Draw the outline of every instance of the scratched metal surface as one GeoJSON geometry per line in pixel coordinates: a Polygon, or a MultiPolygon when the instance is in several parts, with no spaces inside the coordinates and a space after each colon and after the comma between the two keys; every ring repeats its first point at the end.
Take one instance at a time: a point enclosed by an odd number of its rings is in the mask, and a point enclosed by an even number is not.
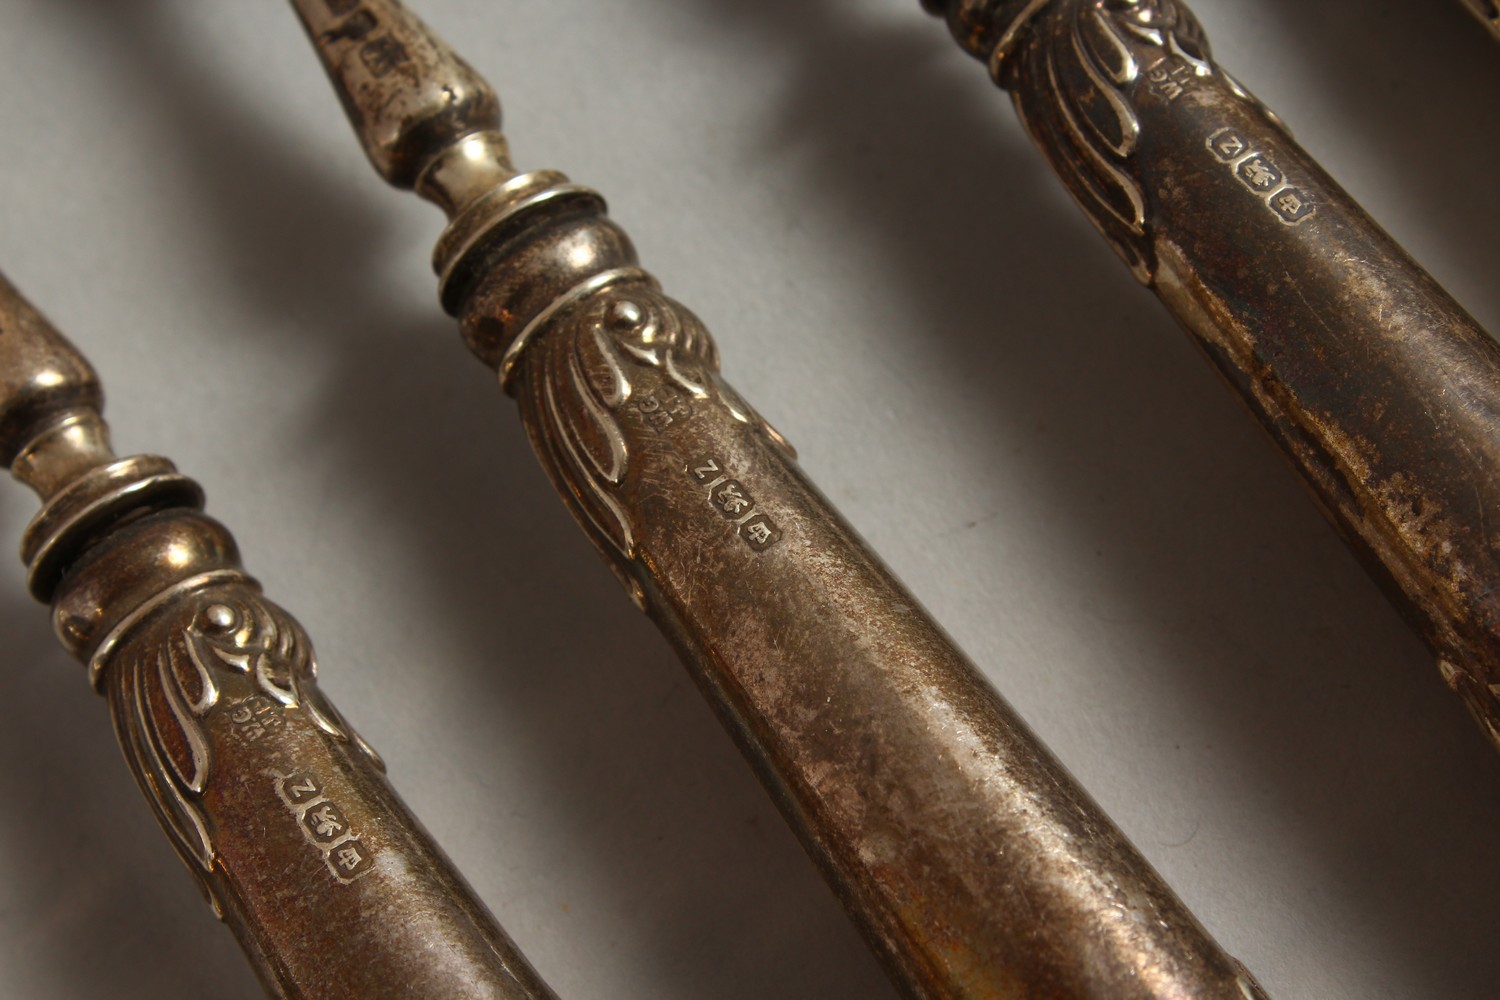
{"type": "MultiPolygon", "coordinates": [[[[1492,939],[1500,762],[1443,686],[1422,647],[1338,541],[1269,443],[1070,203],[978,66],[909,0],[731,3],[726,0],[557,0],[544,4],[427,0],[418,9],[500,88],[517,163],[558,168],[604,192],[653,271],[716,330],[727,376],[798,445],[806,468],[1223,941],[1280,997],[1488,998],[1500,969],[1492,939]]],[[[871,998],[891,991],[662,639],[631,607],[537,470],[513,410],[437,308],[427,259],[440,214],[384,187],[359,154],[290,10],[270,0],[211,5],[7,0],[0,4],[0,266],[89,354],[104,377],[118,450],[166,453],[202,482],[268,593],[302,619],[318,646],[324,688],[389,760],[396,785],[562,996],[871,998]]],[[[0,969],[17,997],[256,997],[257,988],[228,934],[214,924],[129,781],[103,711],[6,560],[1,588],[0,969]]],[[[1456,1],[1196,2],[1220,61],[1286,118],[1303,143],[1491,330],[1500,329],[1500,195],[1494,184],[1500,51],[1456,1]]],[[[0,533],[16,541],[34,503],[19,484],[0,493],[0,533]]]]}

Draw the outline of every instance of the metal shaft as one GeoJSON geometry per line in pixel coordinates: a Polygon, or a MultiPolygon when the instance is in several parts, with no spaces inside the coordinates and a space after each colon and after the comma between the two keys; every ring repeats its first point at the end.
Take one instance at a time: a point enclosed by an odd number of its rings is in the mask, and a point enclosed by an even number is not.
{"type": "Polygon", "coordinates": [[[234,932],[270,995],[318,1000],[412,997],[537,1000],[554,997],[390,787],[379,759],[317,689],[312,645],[296,621],[266,599],[241,568],[233,539],[223,526],[201,514],[202,490],[161,457],[116,458],[109,449],[99,385],[87,361],[0,277],[0,459],[45,502],[22,544],[34,596],[51,603],[58,637],[88,668],[91,681],[105,695],[127,763],[169,838],[220,919],[234,932]]]}
{"type": "Polygon", "coordinates": [[[1412,619],[1435,653],[1444,677],[1500,747],[1500,562],[1490,525],[1500,522],[1500,348],[1289,136],[1279,121],[1215,63],[1199,23],[1178,0],[930,0],[966,51],[988,62],[996,83],[1011,91],[1021,118],[1071,193],[1141,281],[1157,293],[1292,460],[1342,534],[1412,619]]]}
{"type": "Polygon", "coordinates": [[[787,442],[720,378],[714,342],[692,313],[660,292],[596,194],[553,172],[517,173],[507,160],[495,97],[470,69],[394,0],[296,0],[295,5],[378,171],[441,205],[452,220],[435,253],[444,304],[459,317],[468,343],[515,397],[542,464],[633,600],[660,625],[902,990],[919,998],[1244,998],[1263,995],[1239,965],[1224,954],[1149,866],[804,477],[787,442]]]}
{"type": "Polygon", "coordinates": [[[1500,0],[1462,0],[1465,5],[1491,32],[1496,38],[1500,38],[1500,0]]]}

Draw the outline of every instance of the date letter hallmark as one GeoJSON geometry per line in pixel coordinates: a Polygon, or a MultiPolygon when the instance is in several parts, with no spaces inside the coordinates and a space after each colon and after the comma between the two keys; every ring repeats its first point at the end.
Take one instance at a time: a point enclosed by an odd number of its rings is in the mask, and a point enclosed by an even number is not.
{"type": "Polygon", "coordinates": [[[321,852],[330,872],[341,884],[348,884],[374,869],[374,855],[354,832],[342,809],[325,796],[322,784],[314,775],[304,770],[288,775],[273,771],[267,773],[273,778],[277,795],[296,819],[306,840],[321,852]]]}
{"type": "Polygon", "coordinates": [[[1316,204],[1304,190],[1288,184],[1284,173],[1269,157],[1254,150],[1249,140],[1236,129],[1227,127],[1218,130],[1209,136],[1206,145],[1215,158],[1230,168],[1243,186],[1263,199],[1265,206],[1284,224],[1295,227],[1316,214],[1316,204]]]}
{"type": "Polygon", "coordinates": [[[729,477],[723,465],[717,459],[710,457],[689,464],[687,471],[690,477],[707,488],[710,505],[724,517],[735,524],[739,536],[756,552],[765,551],[782,538],[782,533],[768,516],[757,510],[755,501],[741,483],[729,477]]]}

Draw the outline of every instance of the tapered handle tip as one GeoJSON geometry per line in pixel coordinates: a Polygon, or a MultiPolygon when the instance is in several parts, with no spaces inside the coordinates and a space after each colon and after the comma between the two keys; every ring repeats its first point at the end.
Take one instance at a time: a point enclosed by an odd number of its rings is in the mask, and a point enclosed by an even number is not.
{"type": "Polygon", "coordinates": [[[28,446],[70,414],[82,411],[97,412],[102,406],[102,391],[96,373],[81,354],[0,274],[0,466],[11,466],[28,446]]]}
{"type": "Polygon", "coordinates": [[[416,186],[424,170],[445,150],[467,135],[500,129],[500,105],[494,90],[440,38],[396,0],[291,0],[319,54],[372,164],[388,182],[403,189],[416,186]]]}

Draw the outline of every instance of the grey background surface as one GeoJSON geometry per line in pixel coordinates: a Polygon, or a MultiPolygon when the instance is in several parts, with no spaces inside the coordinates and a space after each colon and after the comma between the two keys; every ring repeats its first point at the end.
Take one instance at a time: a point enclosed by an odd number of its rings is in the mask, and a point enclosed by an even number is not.
{"type": "MultiPolygon", "coordinates": [[[[500,88],[518,164],[556,167],[604,192],[654,272],[717,333],[729,379],[799,446],[805,467],[1233,952],[1280,998],[1489,998],[1496,995],[1500,763],[1444,687],[1423,648],[1346,551],[1267,440],[1069,202],[984,74],[912,0],[423,0],[419,10],[500,88]]],[[[166,454],[202,482],[269,595],[299,616],[317,642],[325,689],[389,760],[395,783],[554,987],[568,998],[874,998],[893,993],[663,641],[622,595],[537,470],[513,410],[437,308],[427,257],[442,223],[436,210],[382,186],[363,160],[289,10],[274,1],[4,0],[0,4],[0,267],[87,352],[105,379],[118,450],[166,454]]],[[[258,997],[237,947],[198,898],[121,765],[104,706],[55,644],[13,557],[0,563],[0,994],[16,997],[258,997]]],[[[1221,62],[1288,120],[1306,146],[1491,329],[1500,329],[1499,48],[1452,0],[1196,0],[1221,62]]],[[[0,491],[0,535],[16,542],[35,502],[18,484],[0,491]]]]}

